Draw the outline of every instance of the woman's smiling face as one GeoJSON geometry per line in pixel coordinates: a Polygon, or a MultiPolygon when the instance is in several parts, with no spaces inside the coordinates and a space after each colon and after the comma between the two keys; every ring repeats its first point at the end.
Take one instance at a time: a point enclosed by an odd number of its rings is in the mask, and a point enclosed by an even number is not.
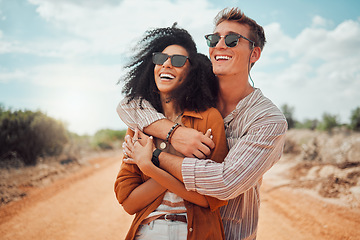
{"type": "MultiPolygon", "coordinates": [[[[169,58],[161,65],[155,65],[154,72],[155,82],[159,90],[161,95],[164,97],[168,96],[172,91],[182,84],[183,81],[187,76],[189,70],[190,64],[188,60],[186,61],[184,66],[180,67],[176,67],[172,66],[171,62],[171,58],[169,58]]],[[[188,56],[188,52],[182,46],[176,45],[171,45],[167,47],[161,52],[170,56],[175,55],[179,55],[188,56]]]]}

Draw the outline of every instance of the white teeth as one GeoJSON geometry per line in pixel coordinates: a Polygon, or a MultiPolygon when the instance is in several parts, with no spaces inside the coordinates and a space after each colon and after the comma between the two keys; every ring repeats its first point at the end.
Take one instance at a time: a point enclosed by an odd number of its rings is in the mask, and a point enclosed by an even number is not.
{"type": "Polygon", "coordinates": [[[170,74],[163,73],[161,74],[160,75],[161,78],[165,78],[174,79],[175,77],[174,76],[170,74]]]}
{"type": "Polygon", "coordinates": [[[216,55],[215,60],[229,60],[232,58],[228,56],[217,56],[216,55]]]}

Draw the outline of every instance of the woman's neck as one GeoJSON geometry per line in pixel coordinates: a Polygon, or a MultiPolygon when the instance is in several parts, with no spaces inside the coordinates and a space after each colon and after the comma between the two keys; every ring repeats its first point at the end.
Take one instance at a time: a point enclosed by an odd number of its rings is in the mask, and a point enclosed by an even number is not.
{"type": "Polygon", "coordinates": [[[165,117],[172,121],[176,121],[179,116],[181,113],[181,111],[174,100],[168,97],[162,96],[161,97],[162,106],[164,113],[165,117]]]}

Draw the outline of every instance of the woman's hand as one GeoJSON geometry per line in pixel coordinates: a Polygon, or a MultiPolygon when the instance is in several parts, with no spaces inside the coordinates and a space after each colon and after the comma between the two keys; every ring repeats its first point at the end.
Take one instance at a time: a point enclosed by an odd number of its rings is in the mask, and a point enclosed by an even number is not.
{"type": "Polygon", "coordinates": [[[156,166],[152,163],[152,156],[154,147],[153,140],[152,136],[148,138],[147,138],[146,142],[144,146],[138,141],[134,142],[133,160],[144,174],[149,175],[149,171],[150,169],[156,166]]]}
{"type": "Polygon", "coordinates": [[[125,138],[125,142],[123,144],[123,149],[124,153],[127,158],[123,159],[124,162],[130,164],[135,164],[145,173],[142,168],[145,168],[150,165],[150,166],[153,165],[151,161],[152,157],[153,149],[154,151],[155,147],[153,143],[153,138],[146,135],[137,129],[136,128],[133,138],[131,138],[128,134],[125,138]]]}
{"type": "Polygon", "coordinates": [[[136,164],[131,160],[133,160],[134,144],[135,142],[139,141],[143,147],[145,145],[149,136],[148,136],[137,129],[135,129],[135,132],[133,137],[129,136],[131,135],[126,135],[124,139],[125,140],[122,145],[123,151],[125,157],[124,162],[131,164],[136,164]]]}

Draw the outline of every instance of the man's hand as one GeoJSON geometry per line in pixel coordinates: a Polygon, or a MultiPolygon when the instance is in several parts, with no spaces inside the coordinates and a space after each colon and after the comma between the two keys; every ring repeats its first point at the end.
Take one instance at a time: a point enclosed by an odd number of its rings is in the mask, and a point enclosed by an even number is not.
{"type": "Polygon", "coordinates": [[[208,130],[205,135],[195,129],[183,127],[179,127],[174,133],[171,139],[171,143],[176,150],[180,152],[187,157],[195,157],[201,159],[205,158],[210,155],[211,151],[215,146],[214,142],[212,140],[211,133],[211,129],[208,130]]]}

